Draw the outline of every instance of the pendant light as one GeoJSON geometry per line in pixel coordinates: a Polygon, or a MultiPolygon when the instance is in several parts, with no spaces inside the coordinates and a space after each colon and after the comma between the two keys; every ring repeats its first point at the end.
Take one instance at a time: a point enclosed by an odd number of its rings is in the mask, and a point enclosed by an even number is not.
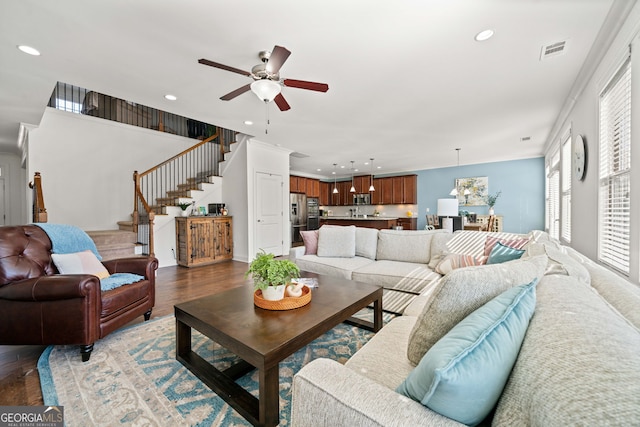
{"type": "Polygon", "coordinates": [[[356,191],[354,184],[354,169],[353,164],[354,166],[354,161],[351,161],[352,166],[351,167],[352,181],[352,185],[350,189],[351,194],[352,193],[355,193],[356,191]]]}
{"type": "Polygon", "coordinates": [[[369,188],[369,192],[371,192],[375,191],[374,185],[373,182],[373,164],[374,158],[370,158],[371,163],[370,164],[370,169],[371,171],[370,176],[371,184],[369,188]]]}
{"type": "Polygon", "coordinates": [[[337,184],[336,179],[336,168],[337,164],[335,163],[333,164],[334,168],[333,174],[334,176],[334,185],[333,194],[338,194],[337,184]]]}
{"type": "MultiPolygon", "coordinates": [[[[454,184],[454,187],[449,194],[449,195],[453,196],[457,196],[458,195],[458,191],[456,186],[454,184]]],[[[461,148],[456,148],[457,154],[457,168],[459,172],[459,157],[461,148]]]]}

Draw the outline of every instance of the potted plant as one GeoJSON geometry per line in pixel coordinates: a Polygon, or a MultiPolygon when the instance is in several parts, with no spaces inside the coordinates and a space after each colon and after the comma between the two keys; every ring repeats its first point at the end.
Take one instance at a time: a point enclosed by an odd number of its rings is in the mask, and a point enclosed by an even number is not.
{"type": "Polygon", "coordinates": [[[182,212],[182,216],[188,216],[189,213],[188,210],[189,207],[192,206],[192,202],[180,202],[176,205],[179,206],[181,208],[182,212]]]}
{"type": "Polygon", "coordinates": [[[501,194],[501,191],[499,191],[493,195],[489,194],[487,197],[487,204],[489,207],[489,215],[493,215],[494,213],[494,206],[497,200],[501,194]]]}
{"type": "Polygon", "coordinates": [[[287,259],[275,259],[274,254],[268,253],[261,250],[250,264],[248,271],[245,274],[245,278],[251,275],[253,279],[255,290],[261,290],[264,299],[273,301],[283,299],[286,287],[293,278],[298,278],[300,271],[298,266],[293,262],[287,259]]]}

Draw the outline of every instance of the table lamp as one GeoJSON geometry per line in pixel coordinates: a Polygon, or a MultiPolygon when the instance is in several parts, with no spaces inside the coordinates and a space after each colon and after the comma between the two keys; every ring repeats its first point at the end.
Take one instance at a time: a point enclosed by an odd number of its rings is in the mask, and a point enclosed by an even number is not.
{"type": "Polygon", "coordinates": [[[453,216],[458,216],[458,200],[453,198],[449,199],[437,199],[437,214],[439,217],[443,217],[442,222],[442,229],[445,229],[453,233],[453,216]]]}

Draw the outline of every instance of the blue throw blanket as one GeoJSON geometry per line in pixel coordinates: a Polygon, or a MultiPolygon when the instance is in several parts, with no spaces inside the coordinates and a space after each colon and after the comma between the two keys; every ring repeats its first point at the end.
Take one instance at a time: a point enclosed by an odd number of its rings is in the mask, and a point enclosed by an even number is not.
{"type": "Polygon", "coordinates": [[[127,284],[131,284],[145,279],[145,277],[143,276],[131,273],[114,273],[108,277],[100,280],[101,284],[101,291],[107,291],[127,284]]]}
{"type": "Polygon", "coordinates": [[[52,253],[64,254],[81,252],[85,250],[91,250],[100,261],[102,259],[94,242],[88,234],[76,226],[63,224],[41,223],[35,223],[33,224],[43,229],[47,234],[52,243],[52,253]]]}

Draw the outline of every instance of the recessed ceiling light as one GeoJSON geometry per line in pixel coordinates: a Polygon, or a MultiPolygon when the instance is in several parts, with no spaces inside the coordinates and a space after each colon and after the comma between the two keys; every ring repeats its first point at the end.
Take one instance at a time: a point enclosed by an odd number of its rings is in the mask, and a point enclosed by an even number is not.
{"type": "Polygon", "coordinates": [[[18,45],[17,48],[24,53],[35,56],[39,56],[40,54],[40,52],[36,49],[32,47],[24,45],[18,45]]]}
{"type": "Polygon", "coordinates": [[[319,172],[323,170],[321,168],[317,168],[316,171],[319,172]]]}
{"type": "Polygon", "coordinates": [[[167,100],[173,101],[177,100],[177,97],[174,95],[168,94],[164,96],[167,100]]]}
{"type": "Polygon", "coordinates": [[[490,29],[488,29],[480,32],[476,35],[474,39],[477,41],[485,41],[492,37],[494,35],[494,31],[490,29]]]}
{"type": "Polygon", "coordinates": [[[245,120],[244,123],[246,125],[253,125],[253,122],[249,120],[245,120]]]}

